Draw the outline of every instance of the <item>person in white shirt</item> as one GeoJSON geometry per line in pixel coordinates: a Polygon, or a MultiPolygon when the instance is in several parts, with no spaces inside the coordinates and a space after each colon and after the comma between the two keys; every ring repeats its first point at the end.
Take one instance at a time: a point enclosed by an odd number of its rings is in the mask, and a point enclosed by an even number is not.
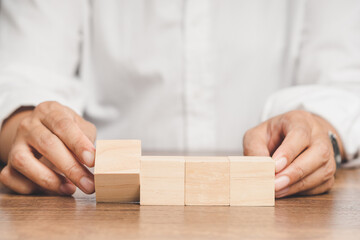
{"type": "Polygon", "coordinates": [[[228,0],[224,1],[206,0],[122,0],[83,0],[36,0],[30,1],[2,0],[0,14],[0,156],[5,165],[0,174],[0,181],[14,191],[23,194],[45,191],[63,195],[72,195],[78,186],[85,193],[94,193],[93,175],[88,168],[93,166],[95,149],[93,144],[97,134],[99,139],[142,139],[143,151],[174,152],[189,154],[208,154],[217,153],[272,156],[276,163],[275,193],[277,198],[297,194],[319,194],[327,191],[334,185],[335,164],[333,147],[329,137],[329,130],[336,135],[342,159],[354,164],[360,151],[360,0],[326,0],[310,1],[228,0]]]}

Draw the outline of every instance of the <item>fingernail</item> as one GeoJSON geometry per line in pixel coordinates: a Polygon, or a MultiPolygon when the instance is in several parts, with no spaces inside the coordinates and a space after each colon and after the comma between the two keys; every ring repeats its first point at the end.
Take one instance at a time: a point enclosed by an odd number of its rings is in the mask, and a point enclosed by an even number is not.
{"type": "Polygon", "coordinates": [[[278,177],[280,178],[275,179],[275,190],[276,192],[286,187],[287,187],[290,182],[290,180],[288,176],[284,175],[282,176],[278,177]]]}
{"type": "Polygon", "coordinates": [[[94,184],[93,180],[89,179],[91,178],[86,177],[82,177],[80,180],[80,185],[83,191],[87,193],[93,193],[94,191],[94,184]]]}
{"type": "Polygon", "coordinates": [[[59,188],[60,192],[64,194],[65,195],[70,195],[74,193],[76,189],[76,188],[73,184],[67,183],[65,183],[59,186],[61,187],[59,188]]]}
{"type": "Polygon", "coordinates": [[[287,163],[287,159],[285,157],[281,157],[281,158],[275,160],[275,169],[276,173],[279,172],[284,169],[287,163]]]}
{"type": "Polygon", "coordinates": [[[281,190],[277,192],[275,192],[275,197],[278,198],[282,197],[284,195],[289,191],[289,187],[286,188],[281,190]]]}
{"type": "Polygon", "coordinates": [[[88,167],[89,165],[89,167],[93,166],[94,162],[94,154],[88,151],[84,151],[82,154],[83,160],[88,167]]]}

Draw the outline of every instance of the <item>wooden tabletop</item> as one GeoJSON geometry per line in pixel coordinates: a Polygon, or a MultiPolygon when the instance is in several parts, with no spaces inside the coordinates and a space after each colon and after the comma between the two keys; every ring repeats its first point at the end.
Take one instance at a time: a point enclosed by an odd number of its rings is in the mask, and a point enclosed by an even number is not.
{"type": "Polygon", "coordinates": [[[330,193],[322,195],[309,197],[295,197],[277,200],[275,207],[246,207],[186,206],[141,206],[134,204],[96,204],[94,195],[86,196],[78,192],[72,197],[40,196],[22,196],[13,194],[0,186],[0,239],[123,239],[257,239],[261,238],[270,239],[360,239],[360,169],[348,170],[339,170],[337,174],[336,185],[330,193]]]}

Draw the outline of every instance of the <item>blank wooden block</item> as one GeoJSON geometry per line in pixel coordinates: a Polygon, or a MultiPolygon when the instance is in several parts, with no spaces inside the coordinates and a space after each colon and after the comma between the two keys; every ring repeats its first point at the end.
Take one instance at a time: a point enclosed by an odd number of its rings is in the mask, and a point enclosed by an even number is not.
{"type": "Polygon", "coordinates": [[[230,165],[227,157],[185,157],[185,166],[186,170],[185,179],[185,205],[229,205],[230,179],[229,180],[230,171],[229,169],[230,165]]]}
{"type": "Polygon", "coordinates": [[[184,205],[185,165],[184,157],[178,156],[144,156],[141,158],[140,177],[140,205],[184,205]]]}
{"type": "Polygon", "coordinates": [[[230,163],[230,205],[235,206],[274,206],[275,203],[274,190],[275,164],[273,159],[269,157],[229,157],[230,163]]]}
{"type": "Polygon", "coordinates": [[[141,142],[138,140],[98,140],[96,144],[95,171],[94,169],[95,179],[96,202],[117,202],[121,203],[138,202],[140,198],[140,182],[139,175],[141,151],[141,142]]]}

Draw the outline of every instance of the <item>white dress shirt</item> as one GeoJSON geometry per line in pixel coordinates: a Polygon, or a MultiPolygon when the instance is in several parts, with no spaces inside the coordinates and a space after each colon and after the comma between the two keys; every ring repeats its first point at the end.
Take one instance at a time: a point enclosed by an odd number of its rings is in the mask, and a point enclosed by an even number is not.
{"type": "Polygon", "coordinates": [[[99,139],[111,139],[130,138],[141,139],[144,151],[218,152],[237,153],[242,151],[242,139],[245,131],[270,117],[296,109],[304,109],[324,117],[337,129],[344,144],[349,159],[356,159],[360,145],[360,0],[320,0],[316,1],[260,0],[120,0],[95,0],[91,1],[57,0],[2,0],[0,16],[0,123],[20,106],[34,106],[44,101],[55,100],[72,108],[97,125],[99,139]]]}

